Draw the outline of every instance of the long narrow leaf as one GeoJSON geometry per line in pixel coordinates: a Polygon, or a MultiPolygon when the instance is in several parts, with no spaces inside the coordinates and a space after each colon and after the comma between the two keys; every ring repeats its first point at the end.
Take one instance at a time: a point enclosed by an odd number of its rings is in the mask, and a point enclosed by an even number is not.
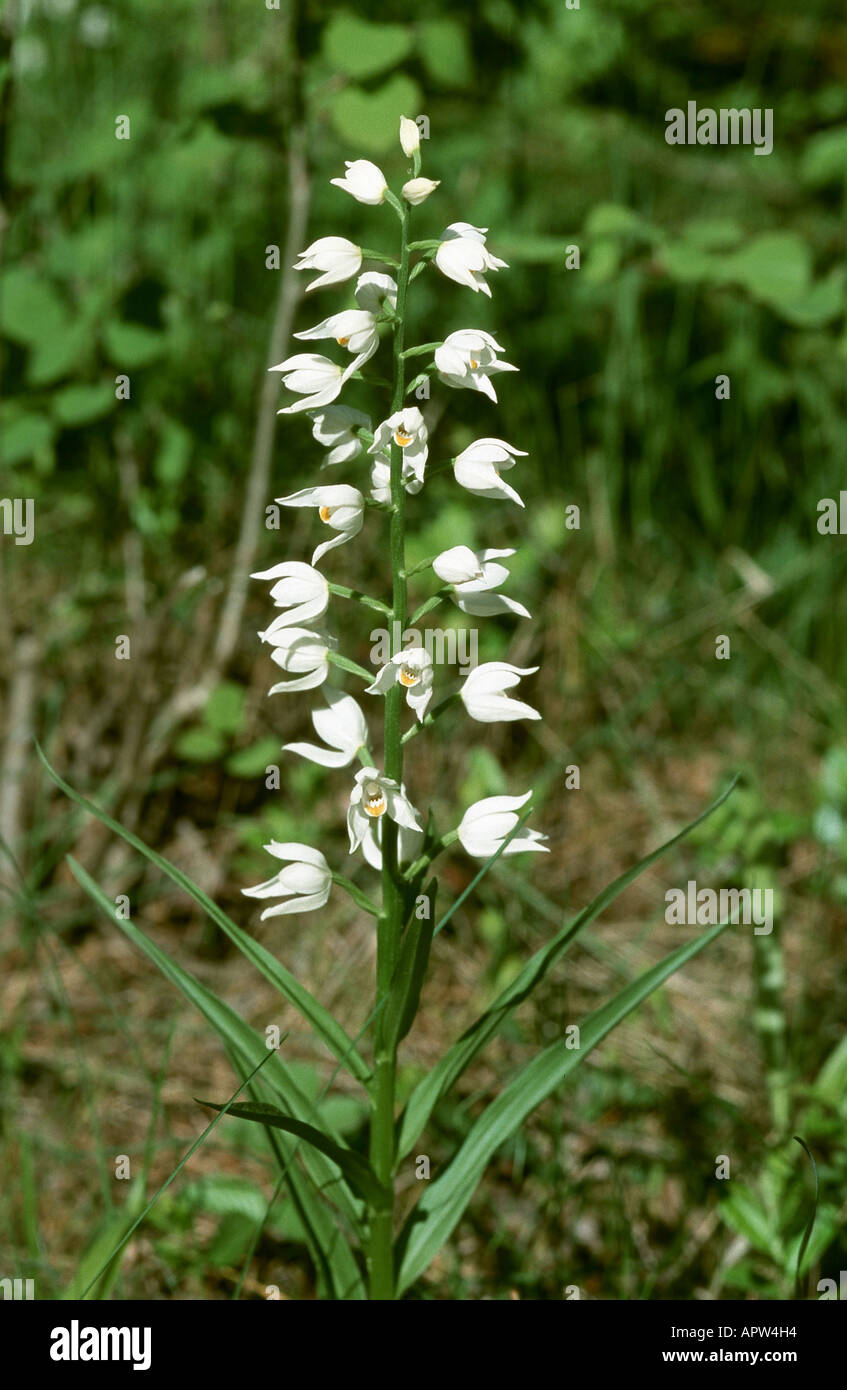
{"type": "Polygon", "coordinates": [[[346,1032],[334,1018],[294,976],[281,965],[269,951],[234,923],[189,877],[64,781],[48,762],[40,746],[36,744],[39,758],[56,785],[77,804],[88,811],[145,857],[192,897],[269,982],[298,1010],[338,1060],[344,1064],[355,1078],[364,1084],[370,1077],[368,1066],[346,1032]]]}
{"type": "MultiPolygon", "coordinates": [[[[416,1015],[422,986],[428,964],[435,923],[433,915],[421,920],[413,913],[404,936],[393,982],[388,995],[384,1028],[386,1043],[393,1049],[408,1034],[416,1015]]],[[[429,913],[433,914],[437,890],[437,880],[432,877],[425,891],[429,913]]]]}
{"type": "Polygon", "coordinates": [[[399,1259],[398,1292],[404,1291],[422,1274],[459,1221],[493,1153],[520,1126],[529,1114],[568,1077],[602,1039],[673,973],[720,935],[728,925],[724,922],[681,947],[638,978],[580,1024],[580,1049],[573,1049],[568,1038],[560,1038],[523,1067],[474,1124],[458,1152],[443,1173],[429,1185],[406,1223],[398,1244],[399,1259]]]}
{"type": "MultiPolygon", "coordinates": [[[[228,1112],[232,1116],[270,1126],[295,1135],[325,1154],[340,1168],[352,1188],[360,1193],[363,1199],[377,1203],[385,1201],[387,1194],[367,1160],[348,1147],[337,1143],[316,1127],[286,1115],[276,1107],[265,1103],[248,1103],[230,1105],[228,1112]]],[[[212,1101],[197,1100],[198,1104],[221,1111],[224,1107],[212,1101]]]]}
{"type": "MultiPolygon", "coordinates": [[[[113,905],[94,881],[72,857],[68,856],[67,861],[78,882],[124,934],[152,960],[162,972],[204,1016],[223,1040],[233,1047],[249,1068],[267,1051],[265,1040],[222,1000],[174,961],[129,920],[117,916],[113,905]]],[[[317,1150],[306,1149],[303,1156],[306,1168],[321,1191],[334,1202],[354,1227],[359,1228],[361,1213],[339,1169],[317,1150]]],[[[263,1078],[272,1083],[289,1112],[308,1123],[321,1121],[313,1105],[292,1079],[280,1057],[275,1053],[263,1071],[263,1078]]]]}
{"type": "Polygon", "coordinates": [[[534,954],[514,980],[458,1040],[414,1090],[398,1123],[397,1161],[408,1153],[421,1133],[437,1103],[447,1092],[512,1011],[522,1003],[583,930],[634,880],[716,810],[732,792],[737,782],[737,777],[720,798],[691,823],[612,882],[548,943],[534,954]]]}

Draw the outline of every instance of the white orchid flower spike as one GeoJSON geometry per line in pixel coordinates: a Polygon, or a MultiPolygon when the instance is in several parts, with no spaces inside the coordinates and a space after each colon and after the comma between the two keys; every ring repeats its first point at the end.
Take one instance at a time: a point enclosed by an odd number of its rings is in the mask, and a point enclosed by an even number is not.
{"type": "Polygon", "coordinates": [[[362,352],[344,369],[322,355],[308,353],[296,354],[267,370],[282,373],[283,386],[293,392],[304,398],[278,410],[277,414],[292,414],[326,405],[335,400],[346,382],[371,354],[362,352]]]}
{"type": "Polygon", "coordinates": [[[424,478],[425,467],[428,455],[428,431],[421,412],[417,407],[407,407],[393,414],[378,425],[374,435],[374,441],[369,451],[373,454],[387,453],[394,442],[403,452],[404,472],[408,469],[422,485],[424,478]]]}
{"type": "Polygon", "coordinates": [[[350,461],[359,455],[364,447],[363,441],[355,432],[359,427],[371,432],[371,421],[369,416],[363,412],[344,405],[332,404],[312,415],[313,423],[312,434],[314,439],[329,451],[321,467],[326,467],[350,461]]]}
{"type": "MultiPolygon", "coordinates": [[[[371,822],[361,844],[362,852],[367,863],[379,873],[382,869],[382,836],[383,818],[371,822]]],[[[408,865],[417,859],[422,849],[425,837],[423,831],[409,829],[401,826],[398,831],[398,863],[408,865]]]]}
{"type": "Polygon", "coordinates": [[[508,498],[523,508],[524,504],[519,494],[500,475],[514,467],[517,457],[526,457],[526,453],[499,439],[486,437],[473,442],[453,460],[454,477],[460,485],[475,495],[491,498],[508,498]]]}
{"type": "Polygon", "coordinates": [[[298,340],[312,340],[333,339],[359,360],[357,365],[362,365],[374,355],[379,345],[379,337],[374,314],[365,310],[357,309],[344,311],[330,316],[312,328],[293,334],[298,340]]]}
{"type": "MultiPolygon", "coordinates": [[[[521,797],[497,796],[482,799],[469,807],[462,819],[457,832],[460,843],[469,855],[476,858],[487,859],[499,850],[503,842],[518,823],[519,817],[516,813],[533,795],[531,790],[521,797]]],[[[511,839],[502,852],[504,856],[529,851],[549,852],[545,844],[539,843],[547,838],[539,832],[524,827],[511,839]]]]}
{"type": "Polygon", "coordinates": [[[491,297],[491,290],[484,277],[486,272],[494,272],[507,266],[506,262],[492,255],[485,247],[487,228],[478,228],[462,221],[447,226],[435,255],[435,263],[444,275],[458,283],[491,297]]]}
{"type": "Polygon", "coordinates": [[[271,658],[283,670],[293,675],[294,679],[279,682],[270,688],[269,695],[281,692],[293,692],[315,688],[326,680],[329,670],[329,653],[335,644],[334,639],[301,628],[289,627],[264,638],[273,647],[271,658]]]}
{"type": "Polygon", "coordinates": [[[423,647],[412,647],[394,655],[378,672],[372,684],[366,688],[366,693],[386,695],[395,683],[399,683],[405,690],[407,703],[414,712],[419,722],[423,720],[428,705],[432,697],[434,672],[431,654],[423,647]]]}
{"type": "Polygon", "coordinates": [[[435,558],[432,565],[434,572],[451,587],[453,598],[460,610],[474,616],[490,616],[507,611],[527,618],[532,616],[522,604],[503,595],[492,592],[510,576],[507,568],[495,561],[515,554],[514,550],[487,549],[475,552],[466,546],[461,545],[445,551],[435,558]]]}
{"type": "Polygon", "coordinates": [[[316,547],[311,560],[313,567],[325,553],[351,539],[362,530],[364,515],[364,498],[359,490],[346,484],[337,484],[303,489],[286,497],[274,499],[281,505],[293,507],[313,507],[317,509],[321,521],[338,533],[334,539],[322,543],[316,547]]]}
{"type": "Polygon", "coordinates": [[[291,743],[283,746],[283,751],[289,751],[325,767],[339,768],[347,766],[354,761],[360,752],[367,749],[369,737],[367,726],[363,712],[353,697],[328,687],[322,692],[329,708],[313,710],[311,717],[316,733],[328,747],[324,748],[308,743],[291,743]]]}
{"type": "Polygon", "coordinates": [[[365,767],[356,774],[354,787],[351,793],[347,819],[351,854],[360,846],[372,823],[387,814],[396,824],[409,830],[423,833],[419,815],[406,796],[405,790],[394,780],[386,777],[372,767],[365,767]]]}
{"type": "Polygon", "coordinates": [[[328,581],[313,567],[303,562],[289,561],[279,563],[267,570],[253,573],[251,578],[276,581],[271,589],[271,596],[277,608],[286,610],[278,615],[265,632],[259,634],[266,642],[275,633],[287,627],[296,626],[311,622],[323,616],[328,608],[330,592],[328,581]]]}
{"type": "Polygon", "coordinates": [[[288,862],[274,877],[259,885],[241,890],[245,895],[254,898],[283,898],[283,901],[262,911],[260,921],[275,916],[316,910],[325,905],[330,895],[332,884],[332,874],[323,853],[306,845],[294,842],[283,843],[272,841],[263,847],[277,859],[288,862]]]}
{"type": "Polygon", "coordinates": [[[373,162],[363,159],[352,161],[345,161],[346,174],[342,177],[331,179],[330,183],[337,186],[363,204],[378,205],[384,201],[387,184],[384,174],[373,162]]]}
{"type": "Polygon", "coordinates": [[[434,357],[440,378],[445,384],[462,389],[471,389],[483,392],[493,401],[497,402],[497,395],[490,377],[498,373],[520,370],[515,366],[500,360],[496,354],[504,350],[491,335],[481,330],[463,329],[450,334],[435,350],[434,357]]]}
{"type": "Polygon", "coordinates": [[[396,309],[397,295],[397,282],[389,275],[381,272],[369,271],[361,275],[357,281],[354,293],[359,308],[375,315],[386,311],[386,306],[392,311],[396,309]]]}
{"type": "Polygon", "coordinates": [[[344,282],[360,272],[362,261],[362,249],[344,237],[328,236],[317,240],[301,253],[293,268],[297,270],[317,270],[324,272],[307,286],[307,293],[315,289],[344,282]]]}
{"type": "Polygon", "coordinates": [[[542,716],[533,708],[523,702],[506,695],[505,691],[517,685],[520,677],[536,673],[539,668],[518,668],[506,662],[490,662],[483,664],[471,671],[459,693],[468,714],[477,721],[486,723],[526,719],[537,720],[542,716]]]}

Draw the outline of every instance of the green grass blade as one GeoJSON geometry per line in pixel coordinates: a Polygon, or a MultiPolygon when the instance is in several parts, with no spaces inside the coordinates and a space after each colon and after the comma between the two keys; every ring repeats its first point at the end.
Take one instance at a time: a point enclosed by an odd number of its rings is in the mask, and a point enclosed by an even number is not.
{"type": "Polygon", "coordinates": [[[67,784],[50,765],[40,747],[36,744],[39,758],[56,785],[77,804],[93,815],[150,861],[195,900],[233,943],[273,986],[298,1010],[337,1059],[342,1061],[356,1079],[365,1084],[370,1078],[369,1068],[346,1032],[333,1017],[296,978],[281,965],[269,951],[234,923],[189,877],[102,810],[67,784]]]}
{"type": "Polygon", "coordinates": [[[404,1291],[422,1274],[458,1223],[493,1153],[523,1122],[529,1114],[577,1068],[595,1046],[673,973],[720,935],[728,925],[724,922],[681,947],[617,994],[611,1001],[592,1013],[580,1027],[580,1049],[571,1048],[566,1037],[558,1040],[523,1067],[474,1124],[458,1152],[443,1173],[429,1185],[406,1223],[398,1244],[398,1292],[404,1291]]]}
{"type": "MultiPolygon", "coordinates": [[[[231,1045],[250,1069],[267,1050],[265,1040],[223,1001],[175,962],[129,920],[120,918],[108,898],[80,865],[69,855],[67,861],[78,882],[124,934],[152,960],[160,970],[203,1015],[225,1043],[231,1045]]],[[[337,1205],[354,1228],[359,1228],[361,1212],[339,1169],[315,1149],[305,1149],[304,1164],[320,1190],[337,1205]]],[[[263,1072],[263,1078],[272,1084],[290,1113],[308,1123],[321,1121],[312,1104],[292,1079],[280,1057],[274,1053],[263,1072]]]]}
{"type": "Polygon", "coordinates": [[[625,888],[715,811],[730,795],[738,781],[737,777],[722,795],[695,820],[612,882],[548,943],[533,955],[515,979],[461,1037],[414,1090],[398,1123],[397,1161],[408,1153],[418,1138],[439,1100],[443,1097],[512,1011],[522,1003],[583,930],[618,897],[625,888]]]}

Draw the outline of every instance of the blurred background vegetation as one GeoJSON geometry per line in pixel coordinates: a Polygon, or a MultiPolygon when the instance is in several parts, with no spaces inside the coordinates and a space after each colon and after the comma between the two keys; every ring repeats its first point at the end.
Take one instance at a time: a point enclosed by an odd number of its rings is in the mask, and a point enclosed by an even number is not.
{"type": "MultiPolygon", "coordinates": [[[[398,115],[429,116],[423,171],[443,183],[415,218],[421,237],[459,219],[490,228],[490,247],[509,262],[490,303],[428,273],[414,283],[413,340],[473,325],[495,332],[522,375],[504,379],[499,407],[436,387],[428,411],[433,461],[491,433],[530,451],[517,479],[527,512],[474,502],[444,474],[429,484],[411,559],[457,543],[518,547],[509,591],[532,609],[532,623],[487,620],[479,655],[542,666],[529,697],[546,715],[541,727],[448,725],[436,756],[410,745],[408,785],[449,825],[471,798],[534,786],[552,852],[544,863],[500,865],[442,935],[404,1062],[407,1089],[558,921],[705,806],[731,773],[742,785],[688,845],[627,890],[442,1107],[422,1146],[436,1165],[513,1065],[680,939],[663,921],[665,888],[686,883],[772,885],[779,905],[773,938],[731,933],[669,983],[498,1156],[452,1243],[418,1288],[424,1298],[561,1298],[567,1284],[604,1299],[788,1296],[811,1201],[811,1169],[790,1135],[805,1137],[821,1173],[810,1282],[843,1268],[847,851],[844,541],[817,533],[817,502],[845,485],[844,213],[847,172],[847,22],[822,3],[617,0],[390,3],[369,14],[317,1],[16,0],[0,18],[1,496],[35,499],[34,545],[0,545],[2,1036],[3,1216],[0,1274],[35,1277],[39,1298],[82,1289],[126,1223],[204,1125],[190,1097],[232,1091],[232,1074],[215,1040],[81,897],[63,862],[70,849],[111,894],[129,894],[134,919],[254,1022],[290,1028],[286,1051],[316,1094],[332,1070],[302,1029],[183,898],[49,787],[32,754],[33,736],[68,780],[178,863],[267,944],[356,1032],[373,971],[371,926],[335,897],[322,915],[259,923],[238,889],[267,875],[260,847],[267,838],[313,840],[344,868],[346,779],[288,758],[279,793],[265,790],[264,770],[287,740],[308,736],[310,697],[265,698],[272,669],[255,638],[270,609],[248,571],[311,552],[312,530],[299,513],[281,536],[261,526],[267,501],[314,481],[319,455],[303,420],[275,422],[279,385],[264,370],[291,352],[290,333],[345,305],[345,288],[299,305],[291,253],[329,232],[390,247],[391,214],[363,208],[329,185],[345,158],[371,157],[399,182],[398,115]],[[687,103],[774,109],[774,151],[666,146],[664,111],[687,103]],[[114,1180],[117,1153],[133,1157],[134,1184],[114,1180]],[[131,636],[132,660],[115,661],[117,635],[131,636]],[[731,1157],[731,1181],[715,1180],[718,1154],[731,1157]],[[717,635],[730,636],[731,660],[715,661],[717,635]],[[580,790],[564,789],[568,764],[580,765],[580,790]],[[116,401],[117,376],[130,377],[131,399],[116,401]],[[570,504],[580,506],[581,529],[565,529],[570,504]],[[715,377],[726,374],[731,398],[716,400],[715,377]]],[[[296,1217],[281,1197],[257,1235],[274,1182],[262,1144],[238,1121],[201,1150],[98,1289],[119,1298],[314,1296],[314,1280],[296,1217]]],[[[327,570],[340,581],[384,582],[385,552],[375,524],[327,570]]],[[[361,1142],[365,1111],[339,1080],[326,1103],[351,1142],[361,1142]]],[[[367,663],[368,631],[343,609],[336,616],[344,651],[367,663]]],[[[448,896],[470,881],[468,862],[455,859],[441,881],[448,896]]]]}

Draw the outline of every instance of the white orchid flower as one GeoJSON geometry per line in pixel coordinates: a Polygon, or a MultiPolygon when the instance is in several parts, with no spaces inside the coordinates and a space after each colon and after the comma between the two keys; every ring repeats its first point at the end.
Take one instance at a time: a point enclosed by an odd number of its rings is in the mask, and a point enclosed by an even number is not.
{"type": "Polygon", "coordinates": [[[322,616],[328,608],[330,591],[327,579],[310,565],[296,561],[280,562],[266,571],[252,573],[251,578],[276,581],[271,590],[271,596],[277,608],[289,610],[278,615],[265,633],[258,634],[267,641],[272,634],[284,628],[311,622],[322,616]]]}
{"type": "Polygon", "coordinates": [[[496,661],[484,663],[471,671],[459,693],[468,715],[480,722],[513,721],[519,719],[540,719],[541,715],[534,709],[523,702],[507,696],[504,692],[518,684],[520,677],[536,673],[539,668],[517,668],[509,663],[496,661]]]}
{"type": "Polygon", "coordinates": [[[267,370],[283,373],[283,384],[287,389],[302,395],[303,399],[279,410],[277,414],[292,414],[329,404],[336,399],[347,380],[367,358],[368,354],[361,354],[344,370],[323,355],[305,353],[295,355],[267,370]]]}
{"type": "Polygon", "coordinates": [[[403,185],[401,190],[403,198],[411,205],[417,205],[425,201],[440,184],[440,180],[434,181],[424,177],[417,177],[408,181],[403,185]]]}
{"type": "Polygon", "coordinates": [[[368,452],[372,454],[388,453],[393,441],[403,451],[404,471],[406,465],[422,485],[428,453],[428,431],[421,412],[417,407],[405,407],[378,425],[374,434],[374,441],[368,452]]]}
{"type": "Polygon", "coordinates": [[[320,520],[339,534],[332,540],[318,545],[313,554],[311,563],[313,567],[325,553],[351,539],[361,531],[363,525],[364,507],[364,498],[359,490],[349,485],[340,484],[307,488],[285,497],[275,499],[280,505],[296,507],[314,507],[318,509],[320,520]]]}
{"type": "Polygon", "coordinates": [[[368,360],[375,354],[379,345],[379,338],[374,315],[367,311],[358,309],[344,311],[330,316],[312,328],[293,334],[295,338],[303,340],[316,340],[333,338],[352,355],[359,355],[359,365],[368,360]]]}
{"type": "MultiPolygon", "coordinates": [[[[391,490],[390,481],[391,473],[390,464],[377,459],[373,464],[371,471],[371,487],[370,496],[373,501],[383,503],[391,503],[391,490]]],[[[419,493],[423,485],[422,480],[417,478],[411,467],[404,458],[401,477],[404,490],[411,495],[419,493]]]]}
{"type": "Polygon", "coordinates": [[[283,746],[283,751],[289,751],[325,767],[338,768],[348,766],[368,744],[368,729],[363,712],[353,697],[331,688],[325,688],[322,692],[329,708],[312,711],[311,717],[316,733],[329,747],[324,748],[308,743],[291,743],[283,746]]]}
{"type": "MultiPolygon", "coordinates": [[[[379,873],[382,869],[382,838],[383,818],[371,821],[361,844],[363,855],[367,863],[379,873]]],[[[397,855],[399,864],[411,864],[418,858],[424,843],[424,832],[420,830],[412,830],[402,826],[398,829],[397,844],[397,855]]],[[[404,795],[406,789],[401,787],[404,795]]]]}
{"type": "Polygon", "coordinates": [[[454,477],[461,486],[478,496],[508,498],[523,508],[524,504],[518,493],[502,479],[501,473],[514,467],[517,457],[526,457],[526,451],[520,451],[503,440],[487,437],[474,441],[453,460],[454,477]]]}
{"type": "Polygon", "coordinates": [[[289,627],[263,637],[272,646],[271,659],[284,670],[294,675],[294,679],[276,683],[269,691],[270,695],[281,692],[293,692],[316,688],[326,680],[329,670],[329,652],[335,644],[335,640],[303,628],[289,627]]]}
{"type": "Polygon", "coordinates": [[[330,451],[321,466],[326,467],[350,461],[361,453],[364,447],[362,440],[356,435],[355,430],[361,427],[371,432],[371,421],[369,416],[363,412],[347,406],[336,404],[314,413],[312,433],[314,439],[330,451]]]}
{"type": "Polygon", "coordinates": [[[362,261],[362,249],[344,237],[330,236],[318,239],[299,255],[299,261],[292,267],[296,270],[318,270],[324,273],[307,286],[307,293],[317,288],[341,283],[360,272],[362,261]]]}
{"type": "Polygon", "coordinates": [[[499,360],[496,355],[502,348],[491,335],[481,330],[465,329],[451,333],[435,351],[434,358],[441,380],[446,384],[454,387],[481,391],[496,403],[497,396],[490,378],[496,373],[519,370],[514,365],[499,360]]]}
{"type": "Polygon", "coordinates": [[[294,842],[272,842],[263,847],[277,859],[289,862],[271,879],[257,886],[241,890],[244,895],[258,899],[278,897],[286,900],[263,910],[260,920],[283,914],[312,911],[324,906],[331,894],[332,874],[323,853],[306,845],[294,842]]]}
{"type": "Polygon", "coordinates": [[[361,309],[368,311],[375,315],[384,311],[386,305],[392,310],[396,310],[397,292],[397,283],[390,275],[370,270],[361,275],[357,281],[354,293],[357,303],[361,309]]]}
{"type": "Polygon", "coordinates": [[[387,778],[372,767],[366,767],[356,774],[354,787],[351,793],[347,819],[351,854],[355,851],[361,844],[371,824],[386,814],[400,826],[413,831],[423,832],[418,813],[408,800],[404,788],[400,787],[394,779],[387,778]]]}
{"type": "Polygon", "coordinates": [[[491,297],[491,290],[484,277],[486,271],[496,271],[507,266],[506,262],[492,255],[485,246],[487,228],[477,228],[467,223],[459,222],[449,225],[442,235],[440,244],[435,254],[435,263],[444,275],[458,283],[491,297]]]}
{"type": "Polygon", "coordinates": [[[414,712],[419,722],[423,720],[428,705],[431,699],[434,673],[431,654],[423,647],[411,647],[395,655],[380,669],[371,685],[366,688],[366,693],[385,695],[396,682],[406,690],[406,702],[414,712]]]}
{"type": "MultiPolygon", "coordinates": [[[[515,812],[525,805],[533,794],[531,790],[521,797],[497,796],[482,799],[468,808],[458,828],[458,837],[465,851],[473,858],[488,859],[495,853],[520,819],[515,812]]],[[[548,838],[539,832],[524,827],[506,846],[503,852],[503,856],[528,851],[550,852],[540,841],[548,838]]]]}
{"type": "Polygon", "coordinates": [[[420,133],[416,122],[404,116],[401,116],[399,132],[399,137],[402,150],[408,158],[412,158],[419,149],[420,145],[420,133]]]}
{"type": "Polygon", "coordinates": [[[495,563],[499,558],[508,557],[516,552],[512,549],[501,550],[490,549],[474,552],[468,546],[461,545],[443,552],[433,560],[432,568],[438,576],[451,586],[454,600],[461,611],[476,616],[489,616],[508,611],[524,617],[532,616],[522,604],[503,595],[492,592],[510,576],[506,566],[495,563]]]}
{"type": "Polygon", "coordinates": [[[346,172],[344,176],[330,180],[331,184],[339,187],[361,203],[371,205],[378,205],[384,201],[387,184],[384,174],[375,164],[368,160],[360,159],[353,161],[345,161],[346,172]]]}

